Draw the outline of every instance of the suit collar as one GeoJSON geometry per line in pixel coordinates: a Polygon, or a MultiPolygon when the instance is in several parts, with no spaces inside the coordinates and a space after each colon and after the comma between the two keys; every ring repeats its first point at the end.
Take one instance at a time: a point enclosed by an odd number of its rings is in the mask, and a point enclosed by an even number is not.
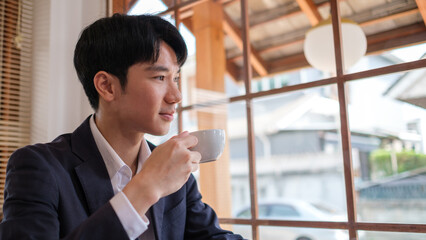
{"type": "Polygon", "coordinates": [[[102,162],[102,158],[98,150],[90,128],[90,124],[89,122],[91,115],[71,134],[71,148],[74,154],[76,154],[82,161],[86,161],[92,159],[98,159],[102,162]]]}
{"type": "MultiPolygon", "coordinates": [[[[160,198],[160,200],[151,207],[151,214],[154,228],[156,237],[156,239],[161,240],[162,238],[162,227],[164,210],[165,200],[164,198],[160,198]]],[[[152,153],[156,146],[150,142],[148,140],[147,142],[149,147],[152,153]]]]}
{"type": "Polygon", "coordinates": [[[89,214],[93,213],[112,198],[114,194],[109,176],[104,162],[100,153],[99,152],[91,132],[89,122],[89,117],[71,134],[71,146],[73,153],[77,155],[82,160],[82,164],[78,165],[75,170],[84,192],[88,206],[89,214]]]}
{"type": "MultiPolygon", "coordinates": [[[[71,134],[71,147],[73,152],[82,160],[82,164],[78,165],[75,170],[85,194],[89,210],[89,214],[93,214],[98,209],[112,198],[114,194],[110,179],[104,162],[96,144],[90,129],[89,117],[71,134]]],[[[161,198],[158,202],[151,207],[153,224],[156,236],[156,239],[162,239],[161,231],[162,227],[164,207],[164,198],[161,198]]],[[[152,152],[156,146],[147,141],[152,152]]]]}

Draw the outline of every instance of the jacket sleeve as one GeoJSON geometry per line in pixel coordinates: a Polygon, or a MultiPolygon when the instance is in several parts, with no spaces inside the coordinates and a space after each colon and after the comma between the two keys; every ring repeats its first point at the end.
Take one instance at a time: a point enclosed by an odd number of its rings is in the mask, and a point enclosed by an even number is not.
{"type": "Polygon", "coordinates": [[[0,225],[0,239],[4,240],[15,239],[41,239],[45,240],[58,239],[125,239],[127,236],[117,216],[109,203],[107,203],[90,216],[73,230],[67,234],[62,231],[58,212],[60,201],[59,187],[52,168],[47,159],[40,154],[27,147],[17,151],[10,157],[7,168],[3,211],[4,217],[0,225]]]}
{"type": "Polygon", "coordinates": [[[234,234],[230,231],[224,230],[219,226],[219,222],[216,214],[212,208],[206,204],[201,201],[201,194],[199,193],[195,178],[191,175],[186,185],[187,187],[187,213],[186,220],[185,239],[195,239],[230,240],[238,240],[243,239],[240,235],[234,234]]]}

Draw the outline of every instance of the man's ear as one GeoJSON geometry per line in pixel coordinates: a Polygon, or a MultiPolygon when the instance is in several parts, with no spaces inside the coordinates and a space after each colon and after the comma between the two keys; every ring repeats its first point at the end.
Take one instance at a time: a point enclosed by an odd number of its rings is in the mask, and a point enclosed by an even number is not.
{"type": "Polygon", "coordinates": [[[113,75],[108,73],[104,71],[98,71],[94,77],[93,82],[94,80],[94,85],[98,93],[100,98],[107,102],[111,102],[112,101],[116,98],[119,93],[118,88],[120,84],[118,78],[113,75]]]}

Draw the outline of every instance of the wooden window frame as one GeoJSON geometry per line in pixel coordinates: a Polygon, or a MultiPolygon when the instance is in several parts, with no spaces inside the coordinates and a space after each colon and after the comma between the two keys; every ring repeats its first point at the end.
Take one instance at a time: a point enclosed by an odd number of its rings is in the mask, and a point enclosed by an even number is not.
{"type": "MultiPolygon", "coordinates": [[[[252,63],[249,30],[248,0],[240,0],[242,21],[243,66],[244,81],[246,93],[242,95],[226,98],[229,104],[234,102],[245,101],[246,105],[246,111],[248,138],[249,177],[251,209],[251,219],[225,218],[219,218],[220,224],[235,224],[250,225],[252,229],[252,236],[254,240],[259,239],[259,226],[270,226],[336,229],[348,230],[350,239],[357,239],[357,230],[372,231],[416,233],[426,233],[426,224],[417,224],[360,222],[356,221],[356,206],[354,190],[351,148],[351,140],[348,119],[345,84],[351,81],[383,75],[418,69],[426,67],[426,59],[418,60],[374,69],[348,74],[344,73],[342,56],[341,39],[340,12],[337,0],[330,0],[336,65],[336,76],[311,82],[298,84],[260,92],[251,93],[252,63]],[[329,85],[331,84],[337,85],[340,116],[342,150],[343,156],[343,169],[346,193],[347,215],[349,220],[342,222],[273,220],[258,219],[256,165],[255,140],[253,122],[252,103],[254,99],[279,94],[329,85]]],[[[210,0],[174,0],[173,5],[159,15],[173,14],[177,27],[181,22],[181,18],[185,18],[185,12],[196,5],[210,0]]],[[[182,112],[199,109],[207,105],[194,105],[180,106],[178,110],[178,131],[182,132],[182,112]]],[[[228,3],[234,0],[218,0],[222,3],[228,3]]],[[[215,106],[212,102],[210,106],[215,106]]]]}

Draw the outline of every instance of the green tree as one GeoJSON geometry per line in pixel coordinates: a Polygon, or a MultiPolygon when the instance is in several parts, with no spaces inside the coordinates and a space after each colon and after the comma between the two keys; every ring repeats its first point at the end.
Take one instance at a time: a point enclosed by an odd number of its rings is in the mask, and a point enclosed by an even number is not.
{"type": "MultiPolygon", "coordinates": [[[[370,154],[369,158],[371,169],[370,175],[372,179],[375,179],[393,175],[395,174],[392,168],[392,164],[391,151],[382,149],[377,149],[370,154]]],[[[405,150],[396,153],[397,165],[397,173],[401,173],[407,171],[414,170],[420,168],[426,167],[426,154],[421,153],[417,153],[412,150],[405,150]]]]}

